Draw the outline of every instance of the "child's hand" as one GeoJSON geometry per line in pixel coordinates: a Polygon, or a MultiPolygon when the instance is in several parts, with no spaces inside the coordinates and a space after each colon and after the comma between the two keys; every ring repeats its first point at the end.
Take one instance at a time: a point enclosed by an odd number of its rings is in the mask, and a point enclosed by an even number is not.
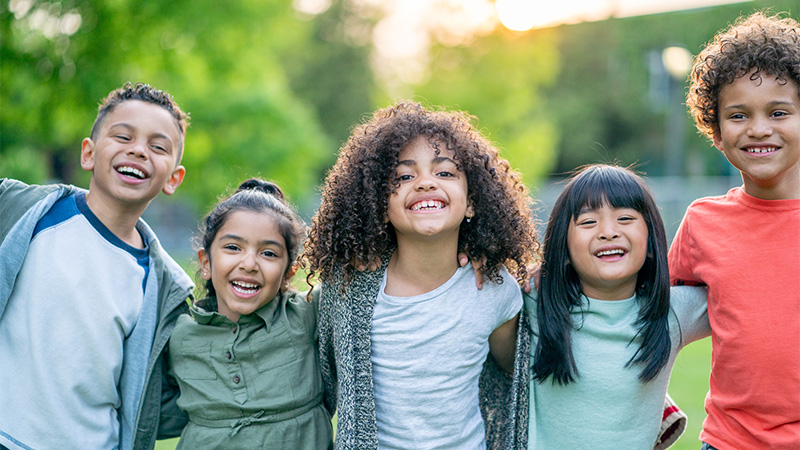
{"type": "MultiPolygon", "coordinates": [[[[485,262],[485,258],[481,258],[481,259],[472,263],[475,275],[476,281],[476,286],[478,290],[481,290],[483,285],[483,274],[479,271],[485,262]]],[[[462,252],[458,254],[458,258],[459,266],[462,267],[466,265],[470,260],[466,253],[462,252]]]]}
{"type": "Polygon", "coordinates": [[[530,293],[532,289],[531,284],[532,279],[534,284],[533,288],[538,289],[540,276],[541,263],[535,263],[527,266],[526,265],[526,269],[528,276],[522,283],[522,288],[525,293],[530,293]]]}

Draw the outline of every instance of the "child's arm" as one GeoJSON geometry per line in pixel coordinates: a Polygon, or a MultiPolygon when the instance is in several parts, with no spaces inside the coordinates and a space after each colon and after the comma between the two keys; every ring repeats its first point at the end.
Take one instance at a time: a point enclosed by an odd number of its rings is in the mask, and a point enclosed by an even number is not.
{"type": "Polygon", "coordinates": [[[176,437],[180,436],[183,429],[188,422],[188,415],[177,406],[177,401],[180,396],[180,392],[177,381],[174,376],[170,357],[167,351],[162,354],[162,378],[161,403],[159,423],[157,434],[157,439],[163,439],[176,437]]]}
{"type": "Polygon", "coordinates": [[[516,349],[517,331],[519,319],[519,313],[515,317],[501,325],[490,334],[489,339],[490,352],[492,356],[501,368],[508,373],[513,373],[516,349]]]}

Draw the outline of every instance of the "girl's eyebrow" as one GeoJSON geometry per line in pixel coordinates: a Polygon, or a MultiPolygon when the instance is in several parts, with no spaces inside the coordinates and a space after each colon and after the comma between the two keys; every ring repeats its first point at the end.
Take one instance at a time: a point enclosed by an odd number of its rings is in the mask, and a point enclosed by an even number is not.
{"type": "MultiPolygon", "coordinates": [[[[432,162],[436,164],[444,162],[450,162],[454,164],[456,163],[452,158],[444,156],[437,156],[432,159],[432,162]]],[[[398,161],[398,165],[413,166],[417,164],[416,160],[410,159],[398,161]]]]}
{"type": "MultiPolygon", "coordinates": [[[[233,234],[229,233],[219,237],[220,240],[227,239],[242,242],[246,240],[240,236],[233,234]]],[[[283,244],[277,241],[265,239],[259,242],[260,245],[273,245],[281,248],[285,248],[283,244]]]]}

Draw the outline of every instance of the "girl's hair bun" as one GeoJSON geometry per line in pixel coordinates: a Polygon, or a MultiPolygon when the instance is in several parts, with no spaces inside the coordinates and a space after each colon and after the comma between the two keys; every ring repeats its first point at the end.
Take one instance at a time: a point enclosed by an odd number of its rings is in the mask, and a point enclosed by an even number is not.
{"type": "Polygon", "coordinates": [[[236,192],[240,192],[250,190],[260,191],[273,196],[284,202],[284,197],[280,188],[274,183],[255,178],[251,178],[241,183],[236,192]]]}

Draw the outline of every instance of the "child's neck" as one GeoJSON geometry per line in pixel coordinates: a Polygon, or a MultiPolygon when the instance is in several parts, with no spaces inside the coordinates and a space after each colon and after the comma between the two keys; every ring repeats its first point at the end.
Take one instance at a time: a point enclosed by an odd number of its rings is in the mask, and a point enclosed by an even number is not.
{"type": "Polygon", "coordinates": [[[407,297],[423,294],[437,288],[450,279],[459,267],[457,255],[458,251],[457,235],[455,239],[424,241],[409,241],[398,238],[398,244],[388,264],[387,271],[387,280],[385,291],[387,295],[407,297]]]}
{"type": "Polygon", "coordinates": [[[117,210],[110,208],[95,195],[91,191],[86,194],[86,201],[87,205],[94,215],[115,235],[127,244],[135,248],[144,248],[144,243],[142,238],[136,227],[142,211],[117,210]]]}
{"type": "Polygon", "coordinates": [[[795,177],[785,177],[788,179],[782,183],[778,184],[763,186],[758,184],[743,177],[744,181],[744,192],[753,197],[765,200],[785,200],[800,199],[800,176],[795,177]]]}

